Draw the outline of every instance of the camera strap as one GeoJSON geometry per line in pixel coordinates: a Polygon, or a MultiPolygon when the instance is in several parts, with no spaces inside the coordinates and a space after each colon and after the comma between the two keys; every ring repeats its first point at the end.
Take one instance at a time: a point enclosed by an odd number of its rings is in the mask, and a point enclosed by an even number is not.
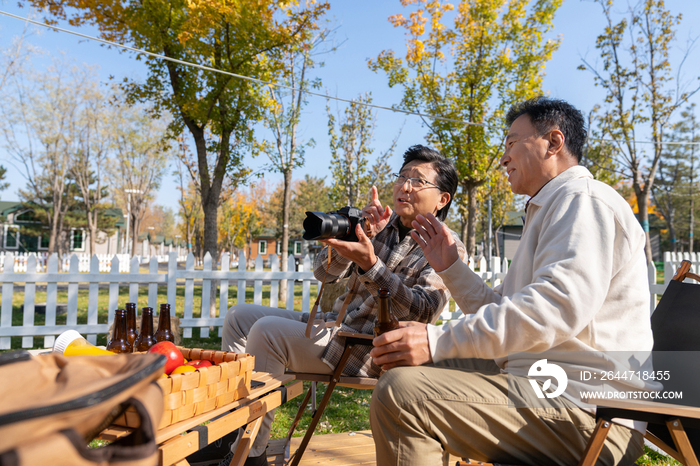
{"type": "Polygon", "coordinates": [[[344,319],[347,308],[354,295],[358,280],[354,280],[351,287],[344,300],[343,304],[336,320],[331,322],[328,322],[321,320],[316,321],[316,315],[320,300],[326,281],[326,279],[331,262],[331,256],[332,250],[330,246],[328,246],[328,261],[322,284],[314,304],[311,310],[305,331],[305,336],[308,338],[312,338],[319,334],[323,329],[333,327],[340,327],[344,319]]]}

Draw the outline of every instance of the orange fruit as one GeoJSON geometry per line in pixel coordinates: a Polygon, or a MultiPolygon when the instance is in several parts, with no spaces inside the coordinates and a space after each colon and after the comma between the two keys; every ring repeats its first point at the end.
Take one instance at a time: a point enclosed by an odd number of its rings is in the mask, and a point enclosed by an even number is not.
{"type": "Polygon", "coordinates": [[[190,366],[183,365],[174,369],[171,373],[171,375],[184,373],[187,372],[192,372],[196,370],[194,367],[190,366]]]}

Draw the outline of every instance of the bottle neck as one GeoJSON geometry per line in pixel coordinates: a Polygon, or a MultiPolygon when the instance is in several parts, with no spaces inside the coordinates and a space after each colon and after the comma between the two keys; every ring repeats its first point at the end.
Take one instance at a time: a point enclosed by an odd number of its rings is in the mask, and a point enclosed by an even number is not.
{"type": "Polygon", "coordinates": [[[145,308],[142,312],[142,317],[141,334],[153,334],[153,317],[152,310],[147,310],[145,308]]]}
{"type": "Polygon", "coordinates": [[[389,296],[379,296],[378,309],[378,321],[381,323],[387,323],[391,321],[390,314],[389,296]]]}
{"type": "Polygon", "coordinates": [[[113,340],[125,340],[127,335],[127,325],[126,312],[122,310],[117,312],[115,315],[114,327],[113,332],[113,340]]]}
{"type": "Polygon", "coordinates": [[[136,326],[136,310],[134,309],[127,309],[126,312],[126,320],[127,330],[131,329],[135,330],[136,326]]]}
{"type": "Polygon", "coordinates": [[[169,331],[171,329],[170,324],[170,311],[168,308],[167,310],[161,309],[159,319],[158,330],[167,330],[169,331]]]}

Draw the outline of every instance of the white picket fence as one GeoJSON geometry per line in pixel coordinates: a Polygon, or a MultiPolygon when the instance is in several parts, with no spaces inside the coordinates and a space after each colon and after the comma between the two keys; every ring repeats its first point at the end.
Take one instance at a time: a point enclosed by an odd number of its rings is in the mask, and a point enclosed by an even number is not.
{"type": "MultiPolygon", "coordinates": [[[[97,257],[99,262],[99,272],[107,272],[111,271],[111,263],[113,258],[116,257],[120,260],[120,273],[128,273],[131,256],[127,254],[118,254],[114,255],[100,254],[93,256],[86,254],[74,254],[72,255],[64,254],[60,260],[61,270],[68,270],[70,263],[71,257],[77,256],[79,261],[78,272],[89,272],[92,257],[97,257]]],[[[0,252],[0,272],[4,271],[6,254],[11,254],[14,258],[14,265],[12,270],[15,272],[27,272],[27,262],[31,254],[36,257],[36,272],[45,272],[49,254],[40,252],[38,253],[12,253],[0,252]]],[[[158,263],[164,263],[169,261],[169,255],[158,255],[154,256],[136,256],[141,264],[149,263],[152,257],[154,257],[158,263]]],[[[185,262],[186,256],[177,256],[177,262],[185,262]]]]}
{"type": "Polygon", "coordinates": [[[280,282],[287,279],[287,309],[293,309],[295,285],[298,281],[302,289],[302,308],[309,311],[312,283],[317,284],[307,255],[296,270],[294,257],[289,258],[287,273],[280,271],[279,258],[272,256],[269,272],[264,270],[261,256],[256,259],[254,270],[246,270],[246,259],[241,253],[236,269],[230,270],[229,254],[222,255],[220,270],[213,269],[210,254],[205,255],[202,270],[195,270],[195,257],[190,253],[186,259],[185,270],[177,270],[177,255],[173,251],[169,256],[167,273],[159,273],[157,257],[150,258],[148,273],[139,273],[140,258],[136,256],[127,262],[129,273],[121,273],[123,262],[116,256],[112,258],[109,273],[100,273],[100,259],[96,256],[91,257],[87,273],[80,273],[80,257],[71,255],[66,272],[58,272],[59,258],[53,254],[47,261],[46,272],[31,272],[37,270],[37,256],[30,254],[26,262],[27,272],[14,272],[15,258],[11,253],[4,257],[4,271],[0,275],[2,290],[0,313],[0,349],[11,349],[11,336],[22,336],[22,348],[33,347],[33,336],[44,336],[44,347],[52,347],[56,335],[71,327],[86,336],[90,342],[95,343],[97,334],[107,333],[119,303],[119,288],[128,285],[129,302],[137,302],[140,288],[145,286],[148,290],[148,305],[157,313],[158,287],[166,286],[167,303],[175,304],[178,281],[184,286],[184,317],[180,321],[184,339],[192,337],[192,328],[198,327],[202,338],[208,337],[210,326],[221,328],[229,304],[229,285],[235,283],[237,290],[235,303],[245,303],[246,280],[254,280],[254,304],[262,304],[262,292],[263,280],[271,280],[270,305],[277,307],[280,282]],[[22,326],[12,326],[13,294],[16,283],[24,285],[24,308],[22,326]],[[35,326],[35,296],[37,283],[46,284],[46,301],[45,324],[35,326]],[[56,325],[57,290],[59,283],[67,284],[67,319],[65,325],[56,325]],[[78,325],[78,287],[82,284],[88,286],[87,323],[78,325]],[[98,294],[108,291],[108,323],[98,323],[98,294]],[[209,317],[210,302],[217,297],[211,295],[211,280],[217,280],[220,303],[217,317],[209,317]],[[193,299],[195,286],[202,286],[200,317],[194,317],[193,299]],[[108,290],[100,290],[99,284],[108,284],[108,290]]]}
{"type": "MultiPolygon", "coordinates": [[[[245,256],[240,254],[236,268],[231,269],[229,254],[222,255],[220,267],[217,271],[209,254],[205,256],[201,270],[195,270],[195,258],[191,253],[186,257],[185,270],[177,270],[177,264],[181,260],[173,251],[168,257],[168,269],[166,273],[158,273],[158,258],[152,256],[148,262],[148,272],[139,273],[140,257],[111,256],[108,268],[104,264],[104,259],[97,256],[90,257],[86,268],[84,258],[74,255],[66,261],[63,269],[68,272],[59,272],[59,258],[54,254],[40,266],[41,259],[31,253],[20,261],[13,254],[2,255],[0,282],[2,290],[0,313],[0,349],[10,349],[12,336],[22,336],[22,347],[33,347],[33,336],[44,336],[44,347],[52,347],[56,335],[71,327],[87,336],[89,341],[95,343],[97,334],[107,333],[119,303],[119,287],[128,286],[129,301],[137,302],[140,288],[148,287],[148,304],[157,314],[157,297],[159,287],[166,287],[167,302],[174,305],[177,287],[184,285],[184,316],[181,322],[184,338],[192,337],[192,328],[200,328],[200,335],[204,338],[208,337],[210,327],[217,327],[220,336],[226,311],[235,302],[229,302],[229,287],[236,285],[235,303],[245,303],[246,281],[253,281],[253,303],[262,304],[263,281],[270,281],[270,306],[277,307],[279,287],[283,280],[287,281],[287,309],[293,309],[295,286],[302,287],[302,311],[309,311],[312,297],[311,286],[318,292],[318,282],[313,275],[310,258],[306,256],[296,269],[294,258],[290,256],[287,273],[280,271],[278,256],[271,256],[270,270],[263,270],[262,257],[257,257],[253,270],[247,270],[245,256]],[[24,308],[22,325],[12,326],[14,284],[24,284],[24,308]],[[46,285],[46,312],[44,325],[35,325],[35,297],[37,283],[46,285]],[[56,325],[58,283],[67,285],[67,316],[65,325],[56,325]],[[88,286],[87,323],[78,325],[78,289],[80,284],[88,286]],[[98,323],[98,295],[108,292],[108,323],[98,323]],[[210,302],[217,297],[211,295],[211,280],[218,281],[219,304],[218,317],[209,317],[210,302]],[[195,317],[193,301],[195,286],[202,287],[200,317],[195,317]],[[100,290],[99,284],[108,284],[107,290],[100,290]]],[[[665,284],[656,284],[656,270],[651,263],[648,270],[650,289],[650,312],[654,310],[658,295],[662,294],[682,259],[693,261],[692,271],[700,274],[700,261],[697,256],[666,253],[664,257],[665,265],[665,284]]],[[[475,272],[492,287],[497,286],[508,272],[508,262],[499,263],[498,258],[491,258],[491,271],[487,271],[486,259],[481,258],[475,272]]],[[[451,312],[449,302],[439,317],[444,321],[462,317],[463,313],[456,307],[451,312]]]]}

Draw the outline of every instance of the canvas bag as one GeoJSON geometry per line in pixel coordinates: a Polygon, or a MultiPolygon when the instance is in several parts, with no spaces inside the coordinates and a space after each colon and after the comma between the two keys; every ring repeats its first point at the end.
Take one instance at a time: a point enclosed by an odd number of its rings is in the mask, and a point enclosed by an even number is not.
{"type": "Polygon", "coordinates": [[[98,465],[146,466],[157,464],[157,446],[155,442],[155,431],[164,407],[162,391],[154,381],[162,375],[166,358],[159,354],[124,354],[109,356],[81,356],[65,357],[56,353],[33,356],[24,351],[0,354],[0,466],[42,465],[46,464],[79,466],[98,465]],[[91,449],[86,445],[128,407],[134,407],[141,417],[141,425],[129,435],[101,448],[91,449]]]}

